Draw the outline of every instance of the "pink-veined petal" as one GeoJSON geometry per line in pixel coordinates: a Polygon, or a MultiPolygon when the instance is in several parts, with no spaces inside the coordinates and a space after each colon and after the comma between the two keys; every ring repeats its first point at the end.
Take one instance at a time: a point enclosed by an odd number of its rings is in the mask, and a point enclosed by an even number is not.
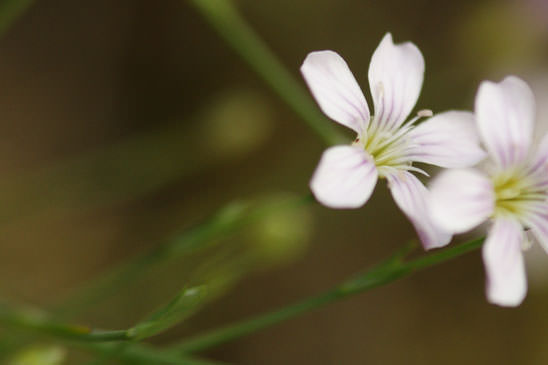
{"type": "Polygon", "coordinates": [[[374,104],[375,115],[373,121],[375,129],[388,130],[393,130],[399,127],[405,120],[417,102],[423,81],[424,73],[424,59],[419,49],[411,42],[394,45],[391,33],[387,33],[382,40],[372,56],[368,74],[370,88],[374,104]]]}
{"type": "Polygon", "coordinates": [[[302,65],[300,70],[314,97],[322,110],[328,117],[341,124],[354,130],[361,136],[367,128],[370,117],[370,113],[364,95],[344,59],[335,52],[326,50],[328,51],[318,51],[309,53],[302,65]]]}
{"type": "Polygon", "coordinates": [[[416,230],[425,249],[430,249],[444,246],[448,244],[451,238],[451,234],[435,225],[429,214],[427,205],[428,197],[428,192],[424,185],[412,174],[406,171],[397,171],[386,175],[392,195],[396,203],[411,221],[416,230]]]}
{"type": "Polygon", "coordinates": [[[491,215],[494,210],[495,204],[495,195],[491,181],[485,176],[476,170],[470,169],[456,169],[442,171],[430,184],[430,199],[429,204],[430,212],[434,220],[443,228],[454,233],[460,233],[465,232],[477,226],[483,222],[491,215]]]}
{"type": "Polygon", "coordinates": [[[529,167],[529,174],[538,181],[538,186],[548,188],[548,134],[544,135],[537,148],[534,154],[529,167]]]}
{"type": "Polygon", "coordinates": [[[447,168],[460,168],[473,166],[483,159],[487,154],[479,147],[479,137],[477,131],[473,114],[469,112],[457,111],[449,111],[437,115],[422,123],[410,131],[408,135],[410,140],[409,156],[411,160],[435,165],[447,168]]]}
{"type": "Polygon", "coordinates": [[[509,76],[499,83],[484,81],[480,86],[476,97],[475,108],[480,135],[490,154],[499,165],[503,167],[513,166],[522,162],[527,156],[531,143],[534,120],[535,104],[534,97],[531,90],[525,82],[517,77],[509,76]]]}
{"type": "Polygon", "coordinates": [[[543,202],[530,202],[529,206],[526,212],[522,218],[524,225],[528,227],[533,235],[546,252],[548,253],[548,200],[543,202]]]}
{"type": "Polygon", "coordinates": [[[496,219],[488,234],[487,238],[482,251],[484,264],[486,270],[487,284],[486,293],[489,302],[502,306],[517,306],[524,300],[527,290],[527,283],[521,246],[524,236],[523,228],[520,223],[513,219],[500,217],[496,219]]]}
{"type": "Polygon", "coordinates": [[[311,180],[310,185],[312,191],[317,200],[324,205],[333,208],[357,208],[363,205],[368,200],[372,193],[377,181],[378,173],[372,157],[362,148],[354,146],[336,146],[328,149],[324,152],[311,180]]]}
{"type": "Polygon", "coordinates": [[[460,168],[473,166],[483,159],[487,154],[479,147],[479,138],[473,114],[469,112],[459,111],[449,111],[437,115],[422,123],[408,133],[411,145],[409,152],[410,159],[414,161],[427,163],[447,168],[460,168]]]}
{"type": "Polygon", "coordinates": [[[548,165],[548,134],[547,134],[542,137],[542,138],[535,152],[533,159],[533,165],[544,166],[548,165]]]}

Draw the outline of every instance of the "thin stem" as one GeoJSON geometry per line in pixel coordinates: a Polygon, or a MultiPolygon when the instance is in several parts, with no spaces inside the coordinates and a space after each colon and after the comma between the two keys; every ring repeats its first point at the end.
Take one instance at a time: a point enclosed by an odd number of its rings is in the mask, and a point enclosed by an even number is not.
{"type": "Polygon", "coordinates": [[[339,143],[345,139],[338,133],[333,124],[329,122],[321,113],[301,84],[297,82],[262,40],[244,20],[229,0],[188,0],[204,17],[218,33],[249,65],[302,119],[327,145],[339,143]]]}
{"type": "Polygon", "coordinates": [[[126,330],[114,330],[110,331],[96,330],[83,326],[62,323],[51,320],[44,313],[33,310],[19,310],[10,309],[6,306],[0,307],[0,323],[6,326],[56,337],[61,338],[79,341],[90,342],[99,342],[122,341],[130,339],[126,330]]]}
{"type": "Polygon", "coordinates": [[[276,204],[270,204],[262,205],[258,202],[254,204],[242,202],[229,203],[203,222],[171,238],[161,245],[148,252],[130,259],[125,263],[102,275],[95,279],[86,286],[75,293],[67,300],[52,311],[57,318],[64,318],[72,316],[82,311],[125,286],[135,281],[153,267],[180,258],[211,246],[218,237],[226,237],[253,221],[278,210],[296,208],[302,204],[314,202],[310,194],[282,200],[276,204]]]}
{"type": "Polygon", "coordinates": [[[410,261],[404,262],[401,253],[399,253],[367,272],[349,280],[323,294],[313,297],[274,311],[231,325],[189,339],[179,344],[171,346],[170,350],[182,353],[194,352],[204,350],[249,334],[262,329],[352,295],[358,294],[389,283],[418,271],[452,259],[474,250],[481,246],[484,238],[480,238],[465,243],[432,253],[410,261]]]}
{"type": "Polygon", "coordinates": [[[186,365],[221,365],[226,364],[220,362],[199,358],[192,356],[176,354],[172,352],[160,350],[148,345],[129,343],[118,344],[106,343],[72,343],[73,346],[86,350],[90,350],[98,354],[103,355],[105,359],[115,358],[122,363],[133,364],[151,364],[160,365],[165,364],[173,365],[177,364],[186,365]]]}
{"type": "MultiPolygon", "coordinates": [[[[219,365],[220,363],[201,359],[169,351],[162,350],[143,344],[138,344],[132,341],[126,330],[105,331],[93,330],[85,327],[55,322],[46,318],[44,313],[33,310],[14,310],[2,305],[0,309],[0,323],[7,328],[31,332],[38,336],[53,337],[63,341],[66,345],[90,351],[103,356],[104,359],[115,358],[129,364],[158,364],[213,365],[219,365]]],[[[8,344],[9,349],[19,345],[17,342],[8,344]]],[[[13,340],[13,332],[8,339],[13,340]]]]}
{"type": "Polygon", "coordinates": [[[230,341],[273,325],[330,303],[340,298],[340,292],[333,290],[318,296],[313,297],[283,308],[283,309],[267,313],[243,322],[216,330],[197,337],[192,338],[171,349],[179,352],[184,353],[201,351],[230,341]]]}
{"type": "Polygon", "coordinates": [[[452,259],[474,250],[481,246],[484,238],[480,238],[417,258],[413,260],[405,261],[405,257],[410,253],[413,246],[406,245],[392,256],[370,270],[346,281],[332,289],[320,295],[306,299],[278,310],[267,313],[190,339],[161,351],[135,343],[127,342],[133,340],[128,330],[103,331],[91,330],[85,327],[56,322],[47,318],[44,314],[33,311],[11,310],[4,306],[0,307],[0,322],[4,325],[41,334],[57,337],[102,353],[109,353],[118,358],[123,358],[129,361],[155,358],[156,363],[184,363],[185,354],[206,349],[235,339],[350,296],[358,294],[389,283],[412,273],[452,259]],[[112,343],[121,341],[130,346],[119,352],[119,347],[112,343]]]}
{"type": "Polygon", "coordinates": [[[106,342],[121,341],[125,341],[131,338],[128,334],[126,330],[113,330],[109,331],[92,331],[87,334],[83,334],[75,339],[82,340],[92,342],[106,342]]]}

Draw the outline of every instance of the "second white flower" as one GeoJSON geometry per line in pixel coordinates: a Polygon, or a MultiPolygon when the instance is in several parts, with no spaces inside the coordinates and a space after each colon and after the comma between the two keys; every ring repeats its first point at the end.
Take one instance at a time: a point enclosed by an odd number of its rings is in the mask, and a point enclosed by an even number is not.
{"type": "Polygon", "coordinates": [[[419,97],[424,75],[424,59],[418,48],[410,42],[395,45],[389,32],[384,37],[372,57],[368,77],[376,115],[371,116],[366,100],[356,80],[343,59],[333,51],[312,52],[305,59],[301,71],[311,91],[323,112],[333,120],[355,131],[358,135],[352,145],[331,147],[324,152],[310,183],[311,189],[318,201],[331,208],[356,208],[365,204],[371,195],[379,178],[386,178],[396,203],[412,222],[425,248],[441,247],[449,242],[451,235],[434,224],[427,209],[427,189],[411,172],[425,172],[412,165],[415,161],[451,168],[466,167],[476,164],[486,155],[480,147],[472,113],[458,111],[449,111],[435,116],[417,126],[413,124],[421,117],[430,115],[419,112],[418,116],[406,122],[419,97]]]}

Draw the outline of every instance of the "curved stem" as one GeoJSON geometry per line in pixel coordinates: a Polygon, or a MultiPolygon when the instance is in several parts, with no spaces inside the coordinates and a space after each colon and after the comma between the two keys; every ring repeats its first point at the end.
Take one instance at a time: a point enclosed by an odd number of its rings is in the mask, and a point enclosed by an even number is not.
{"type": "Polygon", "coordinates": [[[313,131],[328,145],[335,144],[347,139],[342,138],[333,124],[328,121],[321,113],[303,87],[287,70],[267,46],[240,15],[229,0],[189,0],[190,4],[196,8],[218,33],[279,96],[287,104],[292,108],[313,131]]]}
{"type": "MultiPolygon", "coordinates": [[[[312,297],[288,306],[232,325],[227,326],[187,340],[181,343],[170,347],[159,353],[173,359],[186,353],[200,351],[230,341],[275,324],[353,295],[358,294],[389,283],[418,271],[452,259],[479,248],[483,242],[483,237],[414,259],[406,261],[405,257],[411,251],[408,245],[389,258],[373,268],[346,281],[332,289],[320,295],[312,297]]],[[[44,314],[35,311],[11,310],[4,306],[0,306],[0,323],[12,327],[70,340],[81,344],[99,342],[106,346],[108,342],[133,340],[128,330],[100,331],[74,325],[56,322],[47,318],[44,314]]],[[[135,351],[142,351],[147,355],[159,356],[155,350],[148,351],[138,344],[133,343],[129,348],[132,356],[139,357],[143,354],[135,351]]],[[[111,350],[110,347],[103,350],[111,350]]]]}
{"type": "Polygon", "coordinates": [[[278,210],[291,209],[314,201],[310,194],[283,199],[276,204],[265,205],[260,202],[247,202],[237,201],[227,204],[203,222],[172,237],[165,242],[150,251],[132,258],[119,266],[99,276],[73,294],[70,298],[51,310],[57,319],[69,317],[79,313],[106,297],[114,293],[120,288],[128,285],[142,276],[153,267],[171,260],[175,260],[215,244],[215,239],[219,237],[227,237],[253,221],[278,210]]]}
{"type": "Polygon", "coordinates": [[[226,365],[225,363],[196,357],[187,355],[180,355],[158,349],[149,345],[130,343],[74,343],[73,341],[72,346],[80,349],[93,351],[104,359],[117,359],[120,363],[127,364],[143,364],[166,365],[174,365],[178,364],[185,365],[226,365]]]}
{"type": "Polygon", "coordinates": [[[189,339],[179,344],[171,346],[170,350],[183,353],[200,351],[238,338],[323,306],[355,294],[361,293],[386,284],[421,270],[452,259],[474,250],[480,247],[484,239],[480,238],[442,250],[424,256],[410,261],[404,261],[401,252],[397,254],[365,273],[357,276],[322,294],[296,303],[280,309],[231,325],[189,339]]]}
{"type": "Polygon", "coordinates": [[[0,323],[6,326],[49,335],[51,336],[73,340],[88,342],[99,342],[122,341],[131,339],[126,330],[113,330],[109,331],[95,330],[82,326],[57,322],[50,319],[43,313],[35,310],[19,310],[10,309],[3,305],[0,309],[0,323]]]}

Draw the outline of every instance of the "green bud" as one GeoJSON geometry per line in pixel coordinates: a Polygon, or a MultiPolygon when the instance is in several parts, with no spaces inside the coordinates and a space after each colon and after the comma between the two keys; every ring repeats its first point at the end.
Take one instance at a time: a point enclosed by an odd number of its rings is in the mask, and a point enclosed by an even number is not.
{"type": "Polygon", "coordinates": [[[252,223],[245,235],[246,240],[251,247],[261,264],[272,265],[284,264],[292,261],[299,257],[306,251],[312,232],[313,218],[309,205],[290,203],[295,205],[289,207],[277,208],[276,205],[282,206],[285,200],[289,201],[292,197],[288,195],[280,194],[275,196],[269,197],[260,203],[265,205],[265,213],[252,223]]]}
{"type": "Polygon", "coordinates": [[[228,158],[237,158],[250,152],[262,145],[271,134],[273,117],[271,112],[272,108],[268,105],[267,99],[255,92],[247,91],[237,91],[222,96],[213,102],[208,111],[203,117],[203,135],[207,136],[202,145],[206,152],[228,158]]]}
{"type": "Polygon", "coordinates": [[[66,350],[59,346],[34,345],[26,348],[14,355],[12,359],[8,361],[8,365],[59,365],[63,363],[66,357],[66,350]]]}

